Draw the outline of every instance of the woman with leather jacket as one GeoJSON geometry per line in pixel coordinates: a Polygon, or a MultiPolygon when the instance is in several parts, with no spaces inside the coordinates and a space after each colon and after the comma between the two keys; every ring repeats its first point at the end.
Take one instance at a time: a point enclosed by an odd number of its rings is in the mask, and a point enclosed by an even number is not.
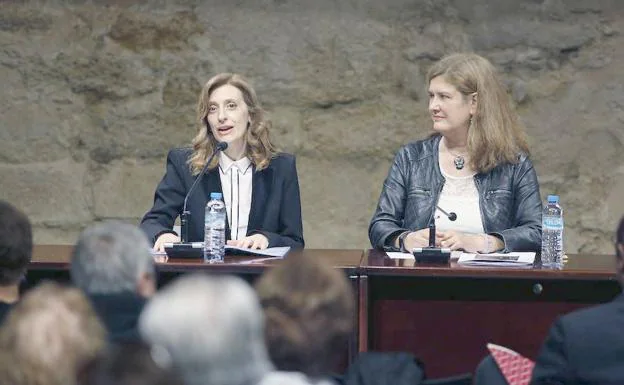
{"type": "Polygon", "coordinates": [[[437,230],[435,246],[471,252],[520,251],[537,251],[541,244],[541,201],[537,176],[528,155],[529,151],[524,130],[494,67],[487,59],[475,54],[452,54],[435,63],[427,74],[429,101],[428,107],[433,123],[434,134],[426,139],[411,143],[401,148],[396,155],[383,187],[377,208],[369,226],[369,238],[375,248],[408,250],[429,245],[429,225],[435,223],[437,230]]]}

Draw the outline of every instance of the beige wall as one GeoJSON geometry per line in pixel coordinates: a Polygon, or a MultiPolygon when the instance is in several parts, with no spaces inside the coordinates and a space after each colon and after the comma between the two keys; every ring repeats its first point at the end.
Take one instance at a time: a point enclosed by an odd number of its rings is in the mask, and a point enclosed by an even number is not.
{"type": "Polygon", "coordinates": [[[297,154],[307,246],[315,248],[367,248],[367,226],[393,155],[402,144],[425,136],[430,126],[426,113],[423,73],[433,60],[450,51],[473,50],[491,59],[501,69],[528,130],[543,194],[560,193],[566,220],[566,247],[569,252],[612,252],[611,233],[624,208],[620,191],[624,190],[624,85],[622,81],[624,9],[623,1],[548,0],[544,1],[487,0],[348,0],[133,1],[2,1],[0,15],[0,196],[23,208],[33,219],[39,243],[72,243],[84,225],[106,218],[121,218],[135,223],[150,206],[154,189],[163,173],[167,149],[186,144],[194,134],[194,104],[202,83],[218,71],[237,71],[249,76],[275,123],[274,137],[284,150],[297,154]]]}

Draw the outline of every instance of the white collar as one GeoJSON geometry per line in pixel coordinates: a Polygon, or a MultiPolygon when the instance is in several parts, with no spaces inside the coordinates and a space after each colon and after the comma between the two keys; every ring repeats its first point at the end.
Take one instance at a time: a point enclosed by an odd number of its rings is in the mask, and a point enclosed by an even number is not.
{"type": "Polygon", "coordinates": [[[219,166],[223,173],[226,174],[229,172],[232,167],[238,168],[239,172],[245,175],[247,171],[251,169],[251,162],[248,157],[244,157],[236,161],[235,161],[230,158],[222,151],[219,158],[219,166]]]}

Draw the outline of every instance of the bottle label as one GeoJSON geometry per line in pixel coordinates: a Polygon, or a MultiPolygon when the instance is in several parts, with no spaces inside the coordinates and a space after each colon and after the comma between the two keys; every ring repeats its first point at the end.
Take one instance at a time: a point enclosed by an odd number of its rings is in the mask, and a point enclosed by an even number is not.
{"type": "Polygon", "coordinates": [[[543,229],[552,230],[559,230],[563,229],[563,218],[561,217],[552,217],[544,216],[543,218],[542,225],[543,229]]]}

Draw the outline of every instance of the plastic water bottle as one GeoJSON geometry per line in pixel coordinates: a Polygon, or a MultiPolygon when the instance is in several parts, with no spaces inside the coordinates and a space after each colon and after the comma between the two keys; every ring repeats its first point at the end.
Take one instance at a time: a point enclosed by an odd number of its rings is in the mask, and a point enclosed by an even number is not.
{"type": "Polygon", "coordinates": [[[223,262],[225,251],[225,238],[226,216],[226,210],[224,202],[222,200],[222,194],[217,192],[210,193],[210,200],[207,204],[205,210],[205,218],[204,255],[204,262],[211,263],[218,263],[223,262]]]}
{"type": "Polygon", "coordinates": [[[563,233],[564,227],[563,214],[563,210],[559,204],[559,196],[555,195],[548,195],[547,204],[544,208],[542,218],[542,239],[541,258],[543,267],[554,268],[562,268],[563,246],[563,233]]]}

